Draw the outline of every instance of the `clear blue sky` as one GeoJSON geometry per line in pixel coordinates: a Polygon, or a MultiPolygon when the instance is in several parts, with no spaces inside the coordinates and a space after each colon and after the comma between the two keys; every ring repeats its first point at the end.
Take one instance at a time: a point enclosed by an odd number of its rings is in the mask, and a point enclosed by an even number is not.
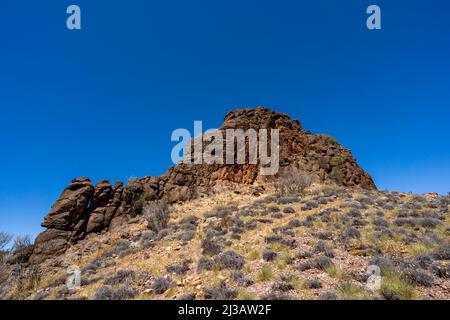
{"type": "Polygon", "coordinates": [[[351,150],[359,162],[373,177],[379,188],[415,192],[435,191],[445,193],[450,190],[450,24],[450,4],[444,0],[348,1],[324,0],[298,1],[227,0],[117,1],[90,0],[56,1],[7,1],[0,3],[0,148],[0,230],[35,236],[41,230],[40,222],[62,190],[76,176],[88,176],[92,179],[126,180],[130,176],[160,175],[170,166],[171,131],[182,126],[192,130],[193,120],[203,120],[207,127],[218,127],[228,109],[262,105],[287,113],[301,121],[305,129],[318,133],[330,133],[351,150]],[[370,31],[365,28],[366,9],[369,4],[379,4],[382,10],[382,31],[370,31]],[[67,31],[65,24],[67,6],[74,3],[80,5],[82,12],[82,31],[67,31]]]}

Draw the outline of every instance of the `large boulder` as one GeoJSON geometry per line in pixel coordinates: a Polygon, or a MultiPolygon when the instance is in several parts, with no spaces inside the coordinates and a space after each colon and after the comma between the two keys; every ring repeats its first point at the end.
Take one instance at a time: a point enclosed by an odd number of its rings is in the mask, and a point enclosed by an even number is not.
{"type": "Polygon", "coordinates": [[[88,234],[94,232],[99,232],[109,227],[105,222],[106,215],[112,203],[117,207],[120,206],[122,194],[119,187],[113,190],[109,181],[105,180],[99,181],[95,187],[88,178],[82,177],[73,180],[62,193],[60,197],[52,207],[50,213],[45,216],[42,226],[48,228],[36,238],[33,252],[30,261],[33,263],[37,263],[50,257],[58,255],[62,253],[72,244],[83,238],[88,234]]]}
{"type": "Polygon", "coordinates": [[[52,208],[49,214],[44,219],[42,226],[50,229],[54,229],[72,231],[86,212],[91,202],[94,191],[91,181],[87,178],[83,178],[75,179],[68,185],[52,208]]]}

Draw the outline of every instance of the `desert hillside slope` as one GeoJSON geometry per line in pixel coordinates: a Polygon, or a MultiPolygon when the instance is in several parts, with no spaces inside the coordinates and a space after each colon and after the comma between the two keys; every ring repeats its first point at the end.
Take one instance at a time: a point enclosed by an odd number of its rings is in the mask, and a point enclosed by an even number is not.
{"type": "Polygon", "coordinates": [[[0,252],[0,299],[450,299],[450,197],[435,194],[419,195],[397,192],[379,191],[369,175],[357,164],[350,151],[328,136],[305,132],[298,121],[264,108],[238,110],[228,113],[221,128],[263,128],[280,130],[280,173],[272,178],[259,176],[259,165],[177,165],[161,176],[134,179],[125,184],[103,180],[94,185],[88,178],[75,179],[69,184],[42,223],[47,229],[39,235],[33,246],[25,247],[15,252],[0,252]],[[80,286],[68,286],[66,281],[80,270],[80,286]]]}
{"type": "Polygon", "coordinates": [[[45,299],[450,299],[450,221],[449,214],[450,196],[426,196],[324,185],[312,185],[302,194],[280,194],[270,187],[243,186],[235,191],[224,191],[210,196],[172,205],[169,224],[158,232],[150,230],[144,216],[137,216],[113,231],[100,234],[91,234],[68,249],[65,254],[50,258],[37,266],[25,268],[25,274],[2,281],[2,298],[45,299]],[[66,286],[67,268],[74,265],[81,269],[81,288],[71,291],[66,286]],[[373,291],[366,286],[368,277],[367,270],[370,265],[380,266],[382,275],[381,287],[373,291]]]}

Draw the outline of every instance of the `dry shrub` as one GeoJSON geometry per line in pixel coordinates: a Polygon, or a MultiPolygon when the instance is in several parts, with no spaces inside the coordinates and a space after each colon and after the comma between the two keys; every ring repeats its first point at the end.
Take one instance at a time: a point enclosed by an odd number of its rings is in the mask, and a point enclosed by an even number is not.
{"type": "Polygon", "coordinates": [[[170,211],[167,202],[160,200],[155,201],[146,203],[143,209],[143,214],[148,224],[148,228],[156,232],[159,232],[167,227],[170,219],[170,211]]]}
{"type": "Polygon", "coordinates": [[[279,176],[278,180],[275,184],[276,191],[279,195],[284,196],[294,194],[304,194],[306,189],[314,182],[314,178],[306,173],[302,171],[291,171],[283,173],[279,176]]]}

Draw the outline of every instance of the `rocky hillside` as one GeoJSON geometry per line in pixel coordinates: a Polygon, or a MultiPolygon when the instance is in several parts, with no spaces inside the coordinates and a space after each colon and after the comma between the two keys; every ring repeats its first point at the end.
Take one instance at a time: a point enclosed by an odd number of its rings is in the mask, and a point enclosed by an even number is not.
{"type": "MultiPolygon", "coordinates": [[[[89,234],[111,229],[124,223],[130,218],[140,214],[145,201],[164,199],[170,203],[189,200],[209,194],[218,186],[225,185],[253,184],[263,179],[259,174],[259,165],[233,165],[181,164],[169,169],[167,173],[159,177],[147,177],[131,181],[124,187],[122,182],[116,182],[113,187],[107,180],[98,182],[94,187],[88,178],[75,179],[63,192],[41,225],[48,229],[38,236],[30,262],[36,264],[49,257],[63,253],[68,247],[89,234]]],[[[332,137],[324,135],[316,135],[303,131],[299,121],[290,119],[287,115],[259,107],[254,109],[245,109],[229,112],[225,118],[220,130],[233,129],[280,129],[280,172],[302,170],[324,183],[331,182],[344,186],[357,186],[367,189],[376,189],[370,176],[359,167],[349,150],[340,145],[332,137]]]]}
{"type": "Polygon", "coordinates": [[[414,299],[450,299],[450,293],[450,197],[431,194],[425,196],[394,192],[378,191],[369,175],[359,167],[350,152],[329,136],[305,132],[298,121],[264,108],[234,110],[227,114],[220,129],[280,129],[280,174],[274,177],[259,176],[260,165],[177,165],[161,176],[133,179],[126,184],[104,180],[94,185],[88,178],[75,179],[67,186],[42,223],[47,229],[37,237],[34,245],[12,254],[0,256],[0,298],[19,299],[414,299]],[[81,288],[69,289],[65,283],[70,269],[79,268],[81,272],[81,288]],[[381,287],[373,288],[367,284],[373,265],[381,272],[381,287]]]}
{"type": "Polygon", "coordinates": [[[92,233],[68,248],[64,254],[50,257],[37,266],[14,264],[8,280],[2,283],[3,298],[40,299],[450,299],[450,197],[433,195],[427,196],[315,184],[301,194],[281,194],[271,187],[243,186],[234,190],[224,190],[213,195],[172,205],[169,224],[157,232],[149,229],[145,217],[139,215],[118,226],[115,230],[98,234],[92,233]],[[65,284],[68,268],[75,265],[81,269],[81,285],[79,289],[69,290],[65,284]],[[371,265],[379,266],[381,273],[381,287],[374,289],[367,286],[368,270],[371,265]]]}

